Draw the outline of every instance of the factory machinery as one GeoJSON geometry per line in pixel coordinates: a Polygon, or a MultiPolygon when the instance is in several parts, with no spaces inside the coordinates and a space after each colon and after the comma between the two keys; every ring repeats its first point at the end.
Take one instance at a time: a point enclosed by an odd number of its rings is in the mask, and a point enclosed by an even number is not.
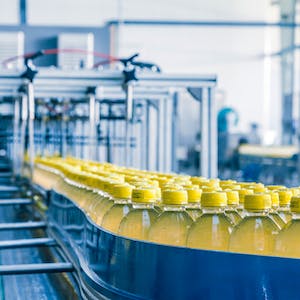
{"type": "Polygon", "coordinates": [[[7,71],[0,72],[1,117],[0,212],[1,216],[0,231],[0,271],[2,298],[15,299],[44,299],[198,299],[202,297],[213,299],[261,299],[273,294],[279,299],[296,299],[298,295],[299,260],[285,258],[200,250],[162,245],[125,238],[111,233],[96,225],[75,202],[52,190],[45,190],[32,182],[34,158],[39,155],[70,155],[82,158],[116,163],[122,165],[167,172],[176,171],[176,155],[178,114],[177,107],[178,101],[184,101],[180,94],[188,91],[199,103],[199,128],[201,133],[200,174],[209,177],[216,177],[216,123],[213,99],[213,90],[216,83],[216,76],[175,76],[132,69],[120,71],[83,70],[69,71],[48,68],[35,70],[29,64],[23,72],[7,71]]]}

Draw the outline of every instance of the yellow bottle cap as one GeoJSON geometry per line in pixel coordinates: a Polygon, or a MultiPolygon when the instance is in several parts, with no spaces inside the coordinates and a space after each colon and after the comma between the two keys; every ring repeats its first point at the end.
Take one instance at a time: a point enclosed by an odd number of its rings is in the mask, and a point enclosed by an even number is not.
{"type": "Polygon", "coordinates": [[[157,198],[157,192],[155,188],[134,188],[132,191],[132,202],[143,203],[152,203],[156,202],[157,198]]]}
{"type": "Polygon", "coordinates": [[[190,184],[185,184],[180,186],[184,189],[196,189],[200,187],[198,185],[190,184]]]}
{"type": "Polygon", "coordinates": [[[224,190],[225,194],[226,192],[227,198],[227,204],[230,205],[238,205],[239,203],[239,195],[238,191],[234,190],[224,190]]]}
{"type": "Polygon", "coordinates": [[[225,184],[225,185],[228,184],[238,184],[236,180],[220,180],[220,185],[225,184]]]}
{"type": "Polygon", "coordinates": [[[184,190],[163,190],[162,193],[162,200],[163,204],[170,205],[183,205],[188,203],[188,201],[187,192],[184,190]]]}
{"type": "Polygon", "coordinates": [[[112,190],[114,186],[115,185],[119,184],[117,183],[119,182],[113,181],[106,179],[107,180],[103,180],[103,191],[109,194],[112,194],[112,190]]]}
{"type": "Polygon", "coordinates": [[[260,186],[249,186],[248,189],[252,189],[254,193],[265,193],[269,190],[267,188],[260,186]]]}
{"type": "Polygon", "coordinates": [[[278,192],[274,191],[270,191],[272,192],[267,193],[271,195],[272,207],[275,208],[279,207],[279,197],[278,192]]]}
{"type": "Polygon", "coordinates": [[[292,188],[288,189],[292,192],[293,196],[296,196],[300,194],[300,188],[294,187],[292,188]]]}
{"type": "Polygon", "coordinates": [[[281,206],[285,206],[290,204],[291,198],[293,196],[291,191],[290,191],[286,189],[287,190],[278,190],[279,200],[279,205],[281,206]]]}
{"type": "Polygon", "coordinates": [[[191,177],[190,180],[192,183],[193,184],[199,185],[200,184],[204,182],[209,182],[209,180],[207,178],[203,177],[191,177]]]}
{"type": "Polygon", "coordinates": [[[162,192],[164,190],[180,190],[184,188],[181,185],[173,183],[168,183],[164,185],[161,188],[162,192]]]}
{"type": "Polygon", "coordinates": [[[241,189],[241,186],[237,184],[220,184],[220,187],[224,190],[230,189],[231,190],[236,190],[241,189]]]}
{"type": "Polygon", "coordinates": [[[282,185],[269,185],[266,187],[270,190],[275,190],[286,189],[286,187],[282,185]]]}
{"type": "Polygon", "coordinates": [[[223,189],[214,187],[206,186],[201,186],[200,189],[204,192],[214,192],[223,191],[221,190],[223,189]]]}
{"type": "Polygon", "coordinates": [[[117,185],[113,185],[111,189],[111,193],[114,198],[126,199],[130,199],[132,194],[132,191],[133,187],[129,185],[121,184],[115,184],[117,185]]]}
{"type": "Polygon", "coordinates": [[[290,207],[291,212],[296,213],[300,213],[300,195],[296,196],[294,196],[291,198],[290,207]]]}
{"type": "Polygon", "coordinates": [[[201,198],[201,207],[205,208],[206,207],[225,207],[227,204],[227,196],[225,192],[203,192],[201,198]]]}
{"type": "Polygon", "coordinates": [[[237,190],[239,194],[239,203],[242,204],[244,203],[245,196],[251,194],[255,193],[252,191],[254,190],[248,189],[243,188],[238,190],[237,190]]]}
{"type": "Polygon", "coordinates": [[[244,208],[247,210],[263,210],[271,208],[271,195],[269,194],[247,194],[249,195],[245,195],[244,204],[244,208]]]}
{"type": "Polygon", "coordinates": [[[207,187],[213,188],[216,189],[220,188],[219,186],[219,182],[215,181],[206,181],[208,182],[203,182],[198,184],[200,188],[207,187]]]}
{"type": "Polygon", "coordinates": [[[200,189],[196,186],[197,187],[188,188],[184,189],[187,191],[188,197],[188,203],[200,203],[201,198],[202,190],[200,189]]]}
{"type": "Polygon", "coordinates": [[[168,178],[164,177],[159,177],[155,178],[156,182],[157,180],[159,184],[160,189],[161,188],[170,181],[168,178]]]}

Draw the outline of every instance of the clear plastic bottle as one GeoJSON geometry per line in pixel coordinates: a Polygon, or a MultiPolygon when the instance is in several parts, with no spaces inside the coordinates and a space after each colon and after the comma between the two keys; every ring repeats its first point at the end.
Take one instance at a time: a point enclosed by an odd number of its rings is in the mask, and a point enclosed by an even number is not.
{"type": "Polygon", "coordinates": [[[266,255],[270,255],[273,251],[275,236],[278,232],[279,228],[268,215],[269,210],[271,207],[271,196],[268,194],[254,194],[252,195],[246,195],[244,203],[245,212],[245,216],[241,222],[236,226],[234,227],[230,237],[229,246],[229,251],[243,253],[266,255]]]}
{"type": "Polygon", "coordinates": [[[200,203],[201,199],[202,190],[197,187],[199,186],[195,185],[190,185],[188,186],[184,186],[185,190],[187,191],[188,197],[188,203],[185,208],[189,215],[192,217],[193,221],[194,221],[202,214],[201,205],[200,203]]]}
{"type": "Polygon", "coordinates": [[[298,187],[291,187],[293,188],[289,188],[289,189],[292,193],[293,196],[298,196],[300,193],[300,188],[298,187]]]}
{"type": "Polygon", "coordinates": [[[225,192],[203,192],[201,199],[201,205],[203,213],[191,227],[188,233],[187,242],[187,246],[193,248],[205,249],[210,250],[217,250],[226,251],[228,248],[228,243],[231,230],[233,225],[229,218],[225,214],[224,210],[227,205],[227,197],[225,192]]]}
{"type": "Polygon", "coordinates": [[[244,208],[244,200],[246,195],[252,194],[254,193],[253,190],[244,188],[242,188],[237,190],[239,194],[239,204],[237,210],[243,218],[244,208]]]}
{"type": "Polygon", "coordinates": [[[97,204],[94,208],[92,215],[91,213],[91,218],[96,224],[101,225],[103,218],[103,217],[110,208],[114,205],[114,201],[112,196],[112,192],[114,185],[117,185],[118,183],[106,180],[103,183],[102,197],[99,200],[97,204]]]}
{"type": "Polygon", "coordinates": [[[272,206],[270,210],[269,211],[269,215],[272,220],[277,224],[280,229],[281,229],[285,226],[285,222],[284,221],[278,213],[279,201],[279,196],[277,192],[276,191],[272,191],[268,193],[271,195],[272,206]]]}
{"type": "Polygon", "coordinates": [[[224,190],[227,196],[227,206],[225,209],[225,213],[230,219],[234,225],[235,225],[241,221],[242,220],[242,216],[240,214],[237,210],[239,203],[239,196],[238,191],[232,190],[224,190]]]}
{"type": "Polygon", "coordinates": [[[119,184],[113,186],[111,193],[113,197],[114,203],[112,207],[107,211],[103,217],[101,225],[104,229],[108,230],[114,233],[117,233],[122,219],[127,215],[132,208],[131,202],[132,186],[124,184],[119,184]]]}
{"type": "Polygon", "coordinates": [[[185,206],[187,203],[187,192],[184,190],[163,190],[162,193],[163,212],[159,216],[156,222],[151,226],[148,237],[148,240],[152,242],[177,246],[185,246],[186,242],[187,232],[190,226],[193,222],[192,218],[189,215],[185,210],[185,206]]]}
{"type": "Polygon", "coordinates": [[[292,213],[290,211],[290,203],[292,195],[292,192],[287,189],[283,190],[279,190],[277,191],[279,196],[279,207],[277,210],[277,211],[279,215],[284,221],[286,224],[290,221],[292,217],[292,213]]]}
{"type": "Polygon", "coordinates": [[[290,205],[292,214],[292,218],[288,224],[280,232],[277,236],[275,241],[274,254],[275,255],[287,257],[293,257],[300,258],[300,233],[299,235],[300,229],[300,195],[292,197],[290,205]]]}
{"type": "Polygon", "coordinates": [[[154,209],[154,204],[156,201],[157,196],[157,192],[155,188],[142,187],[133,189],[132,194],[132,209],[122,220],[120,224],[118,233],[123,236],[129,237],[134,239],[147,240],[148,234],[150,228],[156,220],[158,216],[158,212],[154,209]]]}

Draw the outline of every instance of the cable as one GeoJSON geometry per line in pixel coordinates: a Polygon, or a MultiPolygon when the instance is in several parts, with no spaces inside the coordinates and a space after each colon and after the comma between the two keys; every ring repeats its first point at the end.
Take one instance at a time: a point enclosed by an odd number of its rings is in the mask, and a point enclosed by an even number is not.
{"type": "Polygon", "coordinates": [[[62,53],[80,53],[85,54],[92,55],[95,57],[99,57],[103,59],[107,60],[110,62],[115,61],[119,61],[120,59],[104,53],[93,51],[89,51],[82,49],[68,48],[70,49],[62,49],[55,48],[51,49],[46,49],[35,52],[26,53],[22,55],[16,56],[11,57],[2,61],[2,65],[6,65],[11,62],[20,59],[32,59],[45,55],[52,55],[62,53]]]}

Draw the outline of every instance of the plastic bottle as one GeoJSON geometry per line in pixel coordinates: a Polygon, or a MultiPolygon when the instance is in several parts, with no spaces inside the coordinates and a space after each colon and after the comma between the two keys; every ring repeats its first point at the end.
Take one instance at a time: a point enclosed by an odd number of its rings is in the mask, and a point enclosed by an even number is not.
{"type": "Polygon", "coordinates": [[[279,201],[279,196],[277,192],[273,191],[269,192],[269,193],[271,196],[272,206],[270,210],[269,211],[269,215],[272,220],[277,224],[280,229],[281,229],[285,226],[285,222],[284,221],[280,216],[278,213],[279,201]]]}
{"type": "Polygon", "coordinates": [[[91,213],[91,218],[96,224],[101,225],[103,218],[103,217],[110,208],[114,205],[114,201],[112,196],[111,194],[114,186],[119,184],[116,182],[105,180],[103,183],[103,185],[102,196],[98,203],[94,208],[92,215],[91,213]]]}
{"type": "Polygon", "coordinates": [[[184,206],[187,204],[187,192],[184,190],[163,190],[162,193],[163,212],[159,216],[156,222],[151,226],[148,237],[148,240],[152,242],[177,246],[185,246],[186,242],[187,232],[190,226],[193,222],[192,218],[189,215],[185,210],[184,206]]]}
{"type": "Polygon", "coordinates": [[[290,203],[292,195],[292,192],[286,189],[287,190],[279,190],[277,191],[279,196],[279,207],[277,210],[277,211],[279,215],[284,221],[286,223],[287,223],[291,220],[292,216],[292,214],[290,211],[290,203]]]}
{"type": "Polygon", "coordinates": [[[293,196],[291,200],[290,206],[292,214],[292,218],[290,222],[286,225],[284,229],[280,231],[275,240],[274,255],[290,257],[295,257],[300,258],[300,233],[299,235],[300,229],[300,195],[296,196],[293,196]]]}
{"type": "Polygon", "coordinates": [[[229,243],[229,251],[243,253],[266,255],[270,255],[273,251],[275,236],[279,230],[278,226],[276,225],[268,215],[268,212],[271,207],[271,196],[268,194],[255,194],[251,195],[246,195],[244,203],[245,212],[245,216],[239,224],[233,228],[229,243]]]}
{"type": "Polygon", "coordinates": [[[111,193],[113,198],[114,203],[111,208],[107,211],[103,217],[101,225],[104,229],[108,230],[114,233],[117,233],[122,219],[127,215],[132,208],[131,203],[132,186],[124,184],[119,184],[113,186],[111,193]]]}
{"type": "Polygon", "coordinates": [[[186,208],[186,210],[193,220],[194,222],[202,213],[201,207],[200,203],[202,191],[203,190],[199,189],[197,185],[189,185],[187,186],[183,186],[187,192],[188,196],[188,203],[185,208],[186,208]]]}
{"type": "Polygon", "coordinates": [[[244,188],[242,188],[237,190],[239,194],[239,204],[237,210],[243,218],[244,208],[244,200],[246,195],[252,194],[254,193],[253,190],[244,188]]]}
{"type": "Polygon", "coordinates": [[[132,194],[132,209],[122,220],[119,227],[119,234],[130,238],[143,240],[147,240],[148,234],[150,228],[156,220],[158,216],[158,212],[154,209],[154,204],[156,201],[157,196],[157,192],[155,188],[142,187],[133,189],[132,194]]]}
{"type": "Polygon", "coordinates": [[[293,196],[298,196],[300,193],[300,188],[298,187],[291,187],[293,188],[289,188],[289,189],[292,193],[293,196]]]}
{"type": "Polygon", "coordinates": [[[225,215],[224,210],[227,205],[227,197],[225,192],[206,192],[202,194],[201,201],[201,205],[203,213],[191,227],[188,233],[187,242],[187,246],[192,248],[196,248],[212,250],[221,250],[225,251],[228,249],[228,245],[230,233],[233,225],[229,218],[225,215]]]}
{"type": "Polygon", "coordinates": [[[242,217],[237,210],[239,203],[239,196],[238,191],[230,190],[225,190],[224,192],[226,193],[227,197],[227,206],[225,210],[225,214],[229,217],[233,224],[235,225],[241,221],[242,219],[242,217]]]}

